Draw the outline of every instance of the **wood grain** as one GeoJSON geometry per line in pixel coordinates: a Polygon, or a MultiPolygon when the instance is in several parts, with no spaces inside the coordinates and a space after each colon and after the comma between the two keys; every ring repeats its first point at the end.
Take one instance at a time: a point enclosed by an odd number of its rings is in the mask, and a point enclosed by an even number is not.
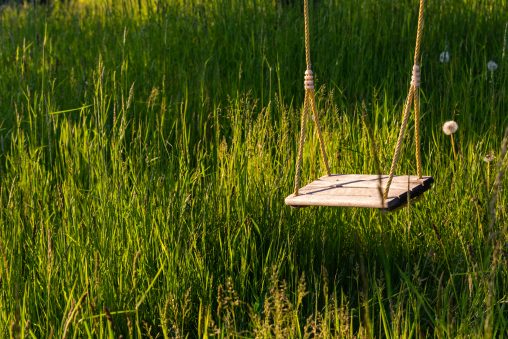
{"type": "Polygon", "coordinates": [[[380,175],[350,174],[344,175],[335,175],[325,176],[318,179],[301,188],[298,196],[290,195],[284,200],[286,204],[294,207],[315,206],[349,207],[372,208],[377,208],[391,210],[396,208],[408,202],[408,200],[416,197],[429,189],[434,180],[431,176],[426,176],[419,180],[417,176],[402,175],[394,177],[389,191],[388,198],[383,201],[381,193],[383,190],[388,177],[387,175],[381,175],[381,184],[379,179],[380,175]]]}

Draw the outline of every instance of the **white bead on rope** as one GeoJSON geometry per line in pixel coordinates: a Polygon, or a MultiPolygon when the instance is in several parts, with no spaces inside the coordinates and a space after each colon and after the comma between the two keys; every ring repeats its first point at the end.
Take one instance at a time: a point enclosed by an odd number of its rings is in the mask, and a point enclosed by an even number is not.
{"type": "Polygon", "coordinates": [[[305,90],[314,89],[314,85],[313,74],[312,70],[307,69],[305,72],[304,82],[304,86],[305,90]]]}
{"type": "Polygon", "coordinates": [[[411,83],[414,87],[419,88],[420,86],[421,75],[420,74],[420,66],[416,64],[413,67],[412,72],[412,76],[411,83]]]}

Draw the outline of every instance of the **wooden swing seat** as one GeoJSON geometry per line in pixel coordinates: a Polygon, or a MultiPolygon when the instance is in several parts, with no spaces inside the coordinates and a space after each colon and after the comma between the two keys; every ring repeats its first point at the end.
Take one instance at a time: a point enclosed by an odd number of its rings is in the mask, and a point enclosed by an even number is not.
{"type": "Polygon", "coordinates": [[[424,176],[420,179],[416,176],[404,175],[394,176],[386,199],[382,199],[382,192],[388,179],[389,175],[338,174],[334,174],[329,176],[324,176],[299,189],[299,193],[296,197],[293,193],[285,198],[285,204],[294,207],[319,206],[344,207],[376,208],[386,210],[392,210],[404,205],[410,200],[420,195],[429,189],[434,180],[431,176],[424,176]]]}

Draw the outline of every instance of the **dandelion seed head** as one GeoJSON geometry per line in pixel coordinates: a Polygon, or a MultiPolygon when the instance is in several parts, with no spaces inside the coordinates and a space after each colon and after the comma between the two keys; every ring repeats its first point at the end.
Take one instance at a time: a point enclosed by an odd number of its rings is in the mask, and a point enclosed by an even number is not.
{"type": "Polygon", "coordinates": [[[450,60],[450,53],[448,51],[444,51],[440,53],[439,59],[441,63],[448,63],[450,60]]]}
{"type": "Polygon", "coordinates": [[[489,71],[493,72],[497,70],[498,66],[498,65],[495,61],[491,60],[487,63],[487,67],[489,71]]]}
{"type": "Polygon", "coordinates": [[[447,135],[451,135],[455,133],[458,129],[458,124],[454,121],[448,121],[444,123],[442,128],[444,133],[447,135]]]}
{"type": "Polygon", "coordinates": [[[492,162],[495,158],[494,154],[492,153],[494,152],[492,152],[488,153],[485,157],[484,155],[483,160],[484,161],[488,163],[492,162]]]}

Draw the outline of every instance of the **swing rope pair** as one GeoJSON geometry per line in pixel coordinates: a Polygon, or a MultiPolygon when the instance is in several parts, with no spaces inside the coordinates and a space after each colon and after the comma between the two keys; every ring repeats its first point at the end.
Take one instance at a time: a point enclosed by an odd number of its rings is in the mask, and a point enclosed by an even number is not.
{"type": "MultiPolygon", "coordinates": [[[[387,199],[401,151],[405,133],[407,126],[412,104],[414,108],[415,120],[415,136],[416,152],[417,174],[418,178],[422,180],[422,169],[420,145],[420,104],[419,91],[421,78],[420,73],[421,41],[423,31],[424,7],[424,0],[420,0],[419,9],[418,24],[412,76],[410,86],[403,110],[402,124],[401,125],[391,164],[390,171],[383,193],[383,198],[387,199]]],[[[304,81],[305,97],[301,117],[300,135],[296,165],[294,191],[294,196],[298,196],[300,191],[301,169],[305,139],[305,133],[308,116],[311,110],[319,141],[320,150],[328,177],[331,175],[330,167],[326,153],[325,145],[319,121],[318,112],[316,108],[314,78],[310,56],[309,8],[308,4],[308,0],[304,0],[305,51],[307,68],[305,72],[304,81]]]]}

